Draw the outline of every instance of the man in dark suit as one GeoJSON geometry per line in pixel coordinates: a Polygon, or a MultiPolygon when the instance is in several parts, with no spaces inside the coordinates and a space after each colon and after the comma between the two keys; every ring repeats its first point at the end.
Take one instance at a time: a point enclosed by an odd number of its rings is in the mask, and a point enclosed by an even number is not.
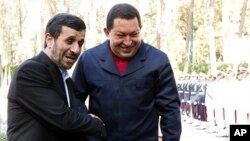
{"type": "Polygon", "coordinates": [[[66,71],[70,69],[77,59],[81,52],[81,48],[84,42],[85,36],[85,31],[86,27],[84,22],[80,18],[70,14],[62,13],[53,17],[47,24],[45,35],[45,49],[36,56],[26,61],[19,66],[16,71],[11,82],[8,95],[8,122],[7,137],[9,141],[79,141],[84,141],[87,135],[102,137],[106,135],[105,127],[102,121],[98,117],[91,114],[81,113],[78,110],[79,101],[76,100],[74,88],[66,82],[70,79],[66,71]]]}
{"type": "Polygon", "coordinates": [[[158,49],[142,41],[140,35],[141,27],[141,22],[139,13],[136,8],[128,4],[116,4],[108,13],[106,22],[107,24],[104,32],[109,39],[101,44],[84,52],[81,56],[72,77],[83,101],[89,96],[90,111],[100,117],[105,123],[107,131],[107,137],[104,141],[158,141],[158,126],[159,116],[161,116],[160,125],[164,141],[178,141],[180,138],[181,130],[180,107],[180,102],[172,67],[166,54],[158,49]]]}

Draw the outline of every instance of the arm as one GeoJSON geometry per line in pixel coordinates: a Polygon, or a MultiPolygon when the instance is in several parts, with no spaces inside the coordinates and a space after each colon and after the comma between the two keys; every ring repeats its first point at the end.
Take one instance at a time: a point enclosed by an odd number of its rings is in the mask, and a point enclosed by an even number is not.
{"type": "Polygon", "coordinates": [[[179,141],[182,129],[181,125],[180,108],[180,102],[173,72],[170,64],[168,59],[164,65],[163,64],[159,72],[157,83],[158,89],[157,88],[156,99],[156,103],[158,110],[159,114],[161,117],[160,121],[160,125],[163,137],[163,141],[179,141]]]}

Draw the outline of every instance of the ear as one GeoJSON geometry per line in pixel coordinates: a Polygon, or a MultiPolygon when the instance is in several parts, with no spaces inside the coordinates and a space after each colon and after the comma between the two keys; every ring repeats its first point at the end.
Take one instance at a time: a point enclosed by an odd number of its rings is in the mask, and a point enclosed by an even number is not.
{"type": "Polygon", "coordinates": [[[103,29],[106,36],[109,37],[109,35],[110,31],[106,28],[103,29]]]}
{"type": "Polygon", "coordinates": [[[48,33],[46,33],[45,36],[45,41],[47,45],[48,48],[49,46],[49,48],[53,46],[54,44],[54,38],[48,33]]]}

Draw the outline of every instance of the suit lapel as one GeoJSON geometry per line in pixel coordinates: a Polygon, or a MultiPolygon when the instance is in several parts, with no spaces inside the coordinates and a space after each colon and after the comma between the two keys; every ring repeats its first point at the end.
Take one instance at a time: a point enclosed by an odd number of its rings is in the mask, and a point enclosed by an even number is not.
{"type": "Polygon", "coordinates": [[[127,67],[126,68],[124,73],[122,74],[124,75],[128,75],[142,68],[143,66],[144,68],[144,60],[146,59],[145,57],[145,53],[146,55],[145,49],[143,45],[143,42],[139,49],[135,57],[132,58],[129,62],[127,67]]]}
{"type": "Polygon", "coordinates": [[[109,72],[110,72],[114,74],[119,75],[119,73],[114,60],[110,50],[109,47],[109,41],[107,41],[103,43],[101,47],[100,45],[101,48],[100,51],[97,52],[97,56],[98,56],[101,62],[100,64],[102,68],[109,72]]]}

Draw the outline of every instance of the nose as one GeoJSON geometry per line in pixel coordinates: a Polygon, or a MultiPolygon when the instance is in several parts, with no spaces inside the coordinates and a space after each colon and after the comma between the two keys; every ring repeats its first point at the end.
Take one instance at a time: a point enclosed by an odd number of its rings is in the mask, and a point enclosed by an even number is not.
{"type": "Polygon", "coordinates": [[[130,35],[126,36],[123,42],[123,44],[127,46],[131,46],[132,45],[132,41],[130,36],[128,36],[130,35]]]}
{"type": "Polygon", "coordinates": [[[81,47],[76,43],[74,44],[73,44],[70,50],[76,54],[79,54],[77,53],[81,52],[81,47]]]}

